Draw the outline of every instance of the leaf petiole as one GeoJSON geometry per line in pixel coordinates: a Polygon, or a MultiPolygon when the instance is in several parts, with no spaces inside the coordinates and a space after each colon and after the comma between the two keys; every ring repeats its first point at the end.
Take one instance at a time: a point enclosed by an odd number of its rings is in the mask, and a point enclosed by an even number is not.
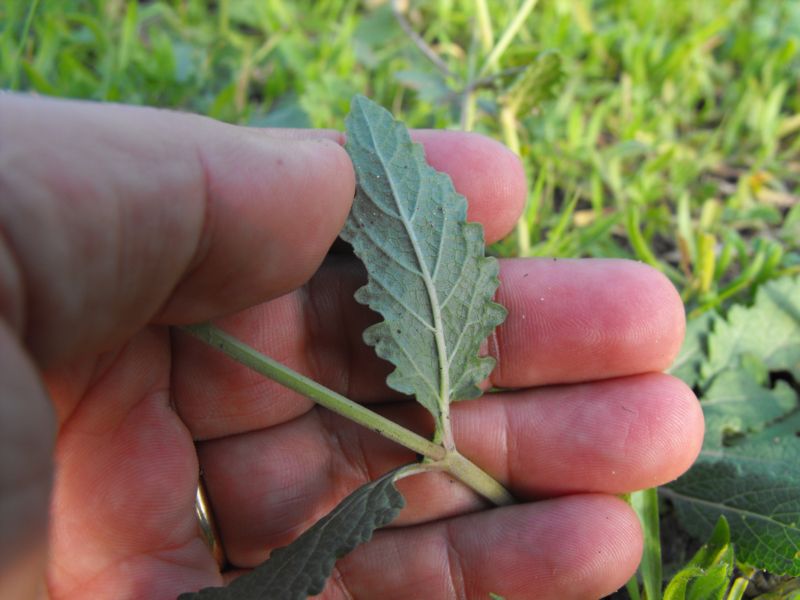
{"type": "Polygon", "coordinates": [[[443,447],[298,373],[274,360],[209,323],[182,326],[181,329],[225,354],[229,357],[259,373],[313,400],[319,404],[427,458],[427,462],[409,466],[399,470],[397,479],[423,472],[437,470],[446,471],[498,506],[513,504],[515,499],[502,485],[468,459],[456,451],[448,451],[443,447]]]}
{"type": "Polygon", "coordinates": [[[320,384],[259,352],[255,349],[209,323],[202,323],[181,327],[181,329],[212,346],[238,362],[303,395],[334,412],[400,444],[405,447],[434,461],[445,459],[446,453],[444,448],[320,384]]]}

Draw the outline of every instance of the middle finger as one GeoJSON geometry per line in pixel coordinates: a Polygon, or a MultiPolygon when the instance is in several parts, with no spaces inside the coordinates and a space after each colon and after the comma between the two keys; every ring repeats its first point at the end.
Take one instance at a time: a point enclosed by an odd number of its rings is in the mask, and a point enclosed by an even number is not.
{"type": "MultiPolygon", "coordinates": [[[[513,494],[523,500],[581,492],[620,493],[658,485],[675,478],[690,465],[699,450],[704,420],[693,394],[680,381],[666,375],[650,374],[599,382],[496,394],[479,401],[457,403],[454,408],[454,428],[459,450],[509,486],[513,494]]],[[[263,556],[264,549],[286,544],[332,508],[348,492],[400,464],[414,460],[414,455],[376,434],[320,409],[271,429],[200,443],[199,456],[230,559],[238,566],[251,565],[263,556]]],[[[480,507],[482,503],[467,488],[440,474],[428,474],[403,480],[400,485],[409,504],[395,524],[410,524],[437,519],[480,507]]],[[[411,403],[383,407],[390,417],[417,428],[428,420],[423,410],[411,403]]]]}

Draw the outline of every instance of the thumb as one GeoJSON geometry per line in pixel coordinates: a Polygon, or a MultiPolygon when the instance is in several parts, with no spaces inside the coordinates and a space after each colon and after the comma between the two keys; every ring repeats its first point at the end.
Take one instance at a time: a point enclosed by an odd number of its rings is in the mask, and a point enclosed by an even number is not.
{"type": "Polygon", "coordinates": [[[53,461],[52,457],[55,435],[55,417],[46,393],[29,358],[1,319],[0,322],[0,441],[0,598],[42,598],[38,591],[42,583],[47,546],[45,542],[49,501],[52,484],[53,461]]]}
{"type": "Polygon", "coordinates": [[[37,362],[51,363],[70,355],[101,350],[124,339],[147,322],[188,323],[235,311],[287,292],[307,280],[316,269],[344,223],[354,194],[354,174],[348,156],[338,144],[325,138],[294,140],[272,137],[266,132],[231,126],[197,116],[152,109],[35,98],[8,94],[0,96],[0,307],[0,314],[26,343],[37,362]]]}

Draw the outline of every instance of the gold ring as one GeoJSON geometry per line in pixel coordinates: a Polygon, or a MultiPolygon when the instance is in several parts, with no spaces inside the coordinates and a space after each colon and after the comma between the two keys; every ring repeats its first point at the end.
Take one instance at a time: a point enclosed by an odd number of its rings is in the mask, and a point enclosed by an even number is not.
{"type": "Polygon", "coordinates": [[[210,502],[201,473],[198,483],[195,505],[195,509],[202,538],[208,547],[221,570],[226,566],[227,562],[225,554],[213,514],[210,502]]]}

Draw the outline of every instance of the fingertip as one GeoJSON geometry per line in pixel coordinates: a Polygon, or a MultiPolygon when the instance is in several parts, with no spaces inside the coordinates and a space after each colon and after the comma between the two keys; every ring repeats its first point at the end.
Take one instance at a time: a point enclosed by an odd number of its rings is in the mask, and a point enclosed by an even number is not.
{"type": "Polygon", "coordinates": [[[664,273],[649,265],[638,262],[631,262],[631,269],[639,271],[641,289],[647,291],[646,305],[652,312],[651,326],[654,330],[656,341],[663,341],[660,354],[660,363],[654,365],[654,370],[665,370],[673,363],[680,351],[684,339],[686,326],[685,307],[678,291],[674,285],[664,273]]]}
{"type": "Polygon", "coordinates": [[[492,375],[493,384],[503,387],[519,387],[550,383],[562,383],[614,377],[664,370],[670,366],[680,350],[685,328],[685,319],[681,299],[671,282],[656,269],[638,262],[616,259],[537,259],[506,259],[501,261],[499,301],[509,309],[509,316],[497,331],[497,347],[492,349],[499,359],[499,364],[492,375]]]}
{"type": "Polygon", "coordinates": [[[661,389],[661,401],[665,408],[652,416],[656,426],[652,427],[653,438],[648,449],[650,456],[648,470],[656,475],[652,486],[661,485],[676,479],[688,470],[696,460],[702,448],[705,430],[704,416],[700,403],[692,390],[680,379],[667,375],[655,374],[661,389]]]}
{"type": "Polygon", "coordinates": [[[471,583],[473,588],[485,593],[485,585],[492,584],[495,592],[510,598],[527,598],[532,587],[540,591],[536,597],[545,600],[601,598],[622,587],[637,569],[643,551],[643,536],[639,519],[629,505],[618,497],[602,494],[577,494],[531,504],[524,504],[497,510],[494,516],[484,517],[490,524],[458,536],[454,541],[465,561],[473,560],[472,568],[462,570],[475,573],[476,580],[471,583]],[[486,555],[486,548],[491,548],[491,571],[486,555]],[[496,530],[487,534],[490,525],[496,530]]]}
{"type": "Polygon", "coordinates": [[[468,199],[468,220],[483,223],[487,244],[499,240],[511,231],[522,212],[527,196],[527,185],[525,172],[521,161],[517,155],[500,142],[480,134],[456,131],[417,130],[412,133],[413,138],[424,145],[427,160],[435,169],[446,172],[451,176],[456,190],[468,199]]]}

